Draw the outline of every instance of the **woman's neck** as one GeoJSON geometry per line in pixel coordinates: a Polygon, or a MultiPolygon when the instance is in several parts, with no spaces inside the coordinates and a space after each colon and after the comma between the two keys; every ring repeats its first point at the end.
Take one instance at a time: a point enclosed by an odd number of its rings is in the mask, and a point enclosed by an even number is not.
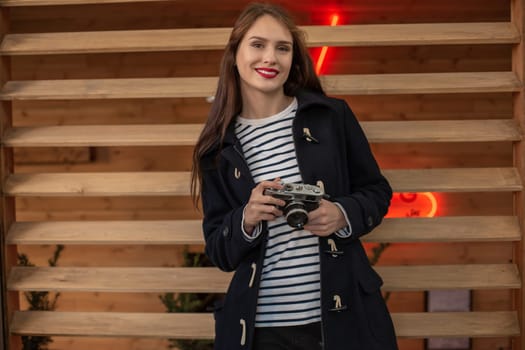
{"type": "Polygon", "coordinates": [[[242,118],[252,119],[256,119],[268,117],[277,114],[289,106],[293,99],[294,98],[283,94],[280,94],[276,96],[270,96],[263,94],[257,94],[257,96],[251,95],[243,95],[243,104],[241,114],[242,118]]]}

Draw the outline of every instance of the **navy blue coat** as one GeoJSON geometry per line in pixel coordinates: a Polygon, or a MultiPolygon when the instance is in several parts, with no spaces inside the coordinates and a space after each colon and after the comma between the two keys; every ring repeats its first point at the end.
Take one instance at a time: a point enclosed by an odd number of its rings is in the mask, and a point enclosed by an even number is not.
{"type": "MultiPolygon", "coordinates": [[[[380,291],[382,279],[371,267],[359,237],[369,232],[381,222],[388,209],[392,193],[391,187],[382,175],[372,154],[367,140],[357,120],[345,101],[308,92],[302,92],[297,95],[298,107],[293,126],[295,144],[299,167],[304,183],[316,184],[320,180],[331,200],[340,203],[345,209],[352,227],[352,235],[348,238],[340,238],[333,234],[319,239],[321,271],[321,317],[324,350],[393,350],[397,348],[393,325],[380,291]],[[304,135],[304,128],[308,128],[317,143],[304,135]]],[[[201,192],[204,215],[203,228],[206,244],[206,253],[213,263],[222,270],[235,272],[223,302],[215,309],[215,350],[251,349],[254,332],[255,315],[260,275],[267,237],[267,225],[263,222],[263,232],[255,241],[249,242],[244,238],[241,229],[242,212],[255,184],[242,154],[240,145],[230,124],[223,143],[206,154],[200,163],[203,174],[201,192]]]]}

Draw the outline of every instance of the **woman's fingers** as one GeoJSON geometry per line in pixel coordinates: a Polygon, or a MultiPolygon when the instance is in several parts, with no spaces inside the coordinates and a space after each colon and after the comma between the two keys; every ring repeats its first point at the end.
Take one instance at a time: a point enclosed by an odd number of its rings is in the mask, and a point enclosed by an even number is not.
{"type": "Polygon", "coordinates": [[[281,199],[277,198],[271,194],[266,191],[267,189],[278,190],[283,187],[281,183],[279,177],[273,181],[263,181],[258,184],[252,191],[252,195],[253,199],[262,203],[271,205],[276,206],[284,206],[285,202],[281,199]]]}
{"type": "Polygon", "coordinates": [[[341,210],[338,206],[331,202],[323,199],[320,203],[319,208],[308,213],[308,222],[304,228],[317,235],[325,236],[331,234],[347,225],[346,220],[341,210]]]}
{"type": "Polygon", "coordinates": [[[269,221],[274,219],[282,215],[282,211],[278,208],[286,204],[284,201],[273,196],[265,193],[265,190],[269,188],[272,189],[279,190],[282,186],[279,179],[275,179],[274,181],[263,181],[256,185],[252,190],[250,198],[245,208],[244,215],[245,223],[249,225],[255,225],[262,220],[269,221]]]}

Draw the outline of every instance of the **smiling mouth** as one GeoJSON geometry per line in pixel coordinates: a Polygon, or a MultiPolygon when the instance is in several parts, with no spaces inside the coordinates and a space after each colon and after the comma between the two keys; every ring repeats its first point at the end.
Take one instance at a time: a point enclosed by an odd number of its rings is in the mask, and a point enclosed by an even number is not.
{"type": "Polygon", "coordinates": [[[260,68],[255,69],[255,71],[263,77],[269,79],[274,78],[278,75],[279,71],[274,69],[260,68]]]}

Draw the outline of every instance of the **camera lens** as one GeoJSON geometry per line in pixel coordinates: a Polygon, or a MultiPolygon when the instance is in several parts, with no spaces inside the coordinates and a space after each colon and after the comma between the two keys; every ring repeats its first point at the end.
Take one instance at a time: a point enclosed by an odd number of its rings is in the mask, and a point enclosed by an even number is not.
{"type": "Polygon", "coordinates": [[[284,212],[286,216],[287,223],[292,227],[297,228],[301,228],[307,223],[308,219],[307,212],[303,203],[291,201],[284,209],[284,212]]]}

